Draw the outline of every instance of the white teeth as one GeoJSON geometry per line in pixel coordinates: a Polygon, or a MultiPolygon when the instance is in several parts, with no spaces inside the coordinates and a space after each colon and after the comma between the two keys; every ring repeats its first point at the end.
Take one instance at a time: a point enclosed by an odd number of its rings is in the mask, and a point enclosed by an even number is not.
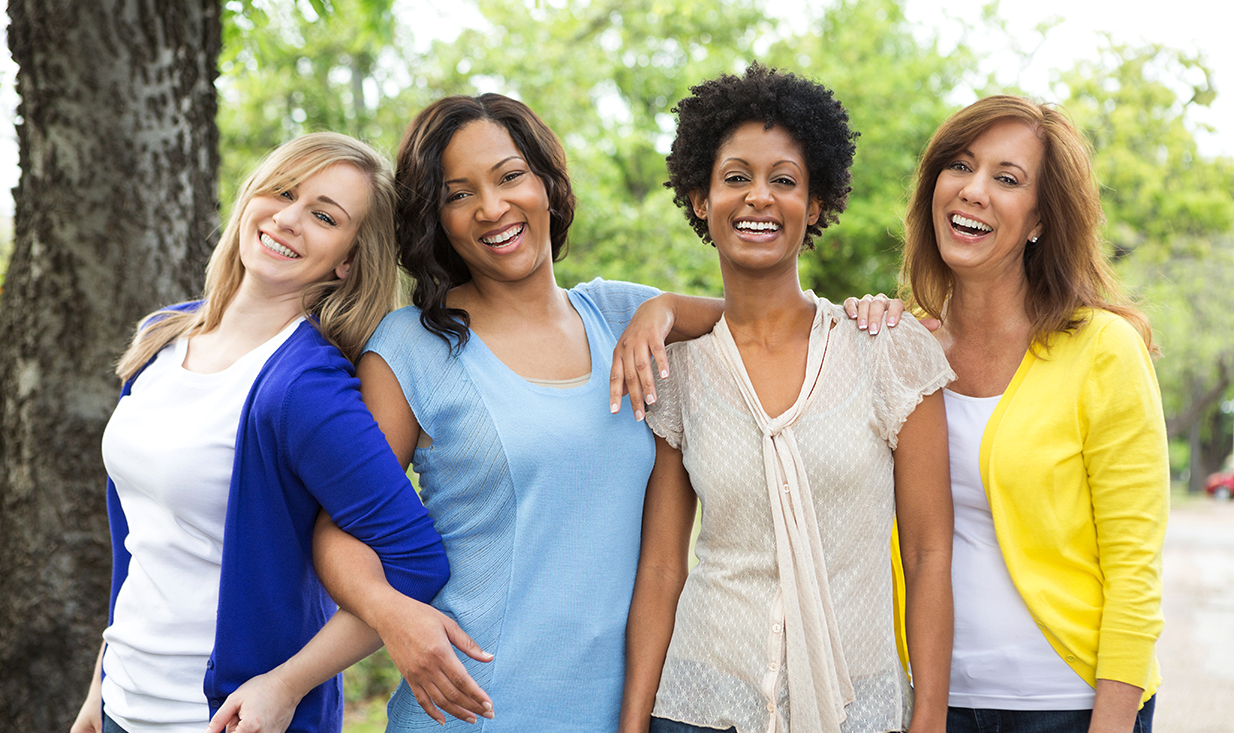
{"type": "Polygon", "coordinates": [[[498,246],[512,239],[518,235],[523,231],[524,226],[519,226],[510,228],[500,234],[493,237],[482,238],[481,240],[484,244],[492,246],[498,246]]]}
{"type": "Polygon", "coordinates": [[[300,256],[295,252],[273,240],[268,234],[261,233],[259,238],[263,246],[279,254],[289,258],[299,258],[300,256]]]}
{"type": "Polygon", "coordinates": [[[957,225],[984,232],[992,231],[991,227],[983,223],[956,214],[952,216],[952,222],[957,225]]]}
{"type": "Polygon", "coordinates": [[[769,222],[738,221],[735,227],[741,230],[762,231],[777,231],[781,228],[777,223],[769,222]]]}

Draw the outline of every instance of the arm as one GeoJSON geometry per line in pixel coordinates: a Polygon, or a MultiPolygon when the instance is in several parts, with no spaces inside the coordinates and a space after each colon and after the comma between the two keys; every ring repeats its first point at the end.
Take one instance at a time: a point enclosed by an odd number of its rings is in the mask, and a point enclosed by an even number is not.
{"type": "Polygon", "coordinates": [[[102,661],[106,645],[105,641],[100,647],[87,697],[70,729],[70,733],[102,733],[102,702],[101,697],[102,661]]]}
{"type": "Polygon", "coordinates": [[[944,732],[946,722],[953,627],[953,603],[951,587],[951,559],[954,516],[950,487],[946,420],[941,390],[925,397],[909,416],[899,432],[894,465],[896,510],[905,580],[906,626],[914,696],[910,733],[944,732]]]}
{"type": "Polygon", "coordinates": [[[668,362],[664,350],[665,344],[696,338],[710,332],[723,313],[723,300],[665,293],[649,299],[640,306],[619,338],[614,351],[610,376],[610,410],[614,415],[619,411],[622,396],[628,392],[637,421],[644,418],[644,405],[654,403],[656,398],[652,368],[652,359],[660,366],[660,378],[668,378],[668,362]]]}
{"type": "Polygon", "coordinates": [[[1089,426],[1083,449],[1097,531],[1098,556],[1103,578],[1105,603],[1102,610],[1097,652],[1096,695],[1090,733],[1131,733],[1146,685],[1152,684],[1155,643],[1161,629],[1161,562],[1169,500],[1168,458],[1164,421],[1157,384],[1148,353],[1138,335],[1121,318],[1103,328],[1092,370],[1080,400],[1089,426]]]}
{"type": "Polygon", "coordinates": [[[648,728],[664,661],[674,627],[676,606],[688,573],[688,555],[696,508],[696,498],[679,451],[657,435],[655,464],[649,479],[644,507],[641,548],[627,628],[627,663],[620,723],[620,733],[644,733],[648,728]]]}
{"type": "MultiPolygon", "coordinates": [[[[455,622],[431,607],[399,593],[388,583],[381,564],[373,550],[340,529],[323,513],[318,520],[314,538],[314,563],[320,579],[337,603],[377,631],[422,708],[439,723],[445,723],[441,710],[472,723],[477,715],[492,717],[491,699],[472,679],[454,653],[451,644],[478,661],[487,662],[493,657],[479,648],[455,622]]],[[[379,355],[369,352],[362,357],[357,372],[361,380],[361,394],[402,467],[408,467],[421,430],[393,371],[379,355]]]]}
{"type": "Polygon", "coordinates": [[[346,611],[340,610],[330,620],[297,654],[271,671],[248,680],[228,697],[205,729],[205,733],[221,733],[227,728],[233,733],[283,733],[290,723],[300,700],[309,692],[381,647],[381,641],[369,627],[346,611]]]}

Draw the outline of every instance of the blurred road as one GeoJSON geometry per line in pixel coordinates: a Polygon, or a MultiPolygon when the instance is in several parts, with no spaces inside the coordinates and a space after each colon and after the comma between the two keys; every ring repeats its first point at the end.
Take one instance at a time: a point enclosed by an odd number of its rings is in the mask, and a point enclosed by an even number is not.
{"type": "Polygon", "coordinates": [[[1164,554],[1164,610],[1166,626],[1157,647],[1165,680],[1159,691],[1154,724],[1154,733],[1234,733],[1234,503],[1197,498],[1178,502],[1171,514],[1164,554]]]}

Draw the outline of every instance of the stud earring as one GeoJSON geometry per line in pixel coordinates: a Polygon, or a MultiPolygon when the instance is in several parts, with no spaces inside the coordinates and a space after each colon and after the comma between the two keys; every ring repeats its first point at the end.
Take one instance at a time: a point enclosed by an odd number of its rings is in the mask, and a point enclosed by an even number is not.
{"type": "Polygon", "coordinates": [[[1036,236],[1032,236],[1034,237],[1030,237],[1029,242],[1034,244],[1038,242],[1038,237],[1036,236]]]}

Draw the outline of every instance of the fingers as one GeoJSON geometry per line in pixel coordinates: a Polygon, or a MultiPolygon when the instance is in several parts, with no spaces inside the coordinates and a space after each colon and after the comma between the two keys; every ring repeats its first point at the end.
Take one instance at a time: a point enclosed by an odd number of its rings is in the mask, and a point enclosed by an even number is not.
{"type": "Polygon", "coordinates": [[[622,397],[626,394],[626,382],[624,374],[624,361],[616,354],[614,354],[610,374],[610,410],[611,414],[616,414],[620,409],[622,397]]]}
{"type": "Polygon", "coordinates": [[[856,319],[859,330],[867,330],[872,335],[878,334],[885,315],[888,327],[893,327],[898,321],[904,310],[902,301],[898,299],[890,299],[884,294],[880,293],[876,296],[868,294],[859,299],[849,297],[844,302],[844,308],[850,319],[856,319]]]}
{"type": "Polygon", "coordinates": [[[929,332],[934,332],[941,328],[941,320],[934,318],[924,318],[919,321],[929,332]]]}
{"type": "Polygon", "coordinates": [[[459,627],[453,619],[445,618],[444,623],[447,637],[452,645],[462,651],[470,657],[481,662],[487,662],[493,660],[493,655],[481,649],[477,643],[459,627]]]}
{"type": "Polygon", "coordinates": [[[230,725],[241,722],[236,717],[240,705],[238,701],[234,700],[234,696],[229,696],[217,712],[211,719],[204,732],[205,733],[220,733],[230,725]]]}
{"type": "Polygon", "coordinates": [[[434,705],[429,696],[420,686],[411,686],[413,694],[417,702],[429,717],[441,725],[445,725],[445,720],[444,716],[438,708],[434,705]]]}

